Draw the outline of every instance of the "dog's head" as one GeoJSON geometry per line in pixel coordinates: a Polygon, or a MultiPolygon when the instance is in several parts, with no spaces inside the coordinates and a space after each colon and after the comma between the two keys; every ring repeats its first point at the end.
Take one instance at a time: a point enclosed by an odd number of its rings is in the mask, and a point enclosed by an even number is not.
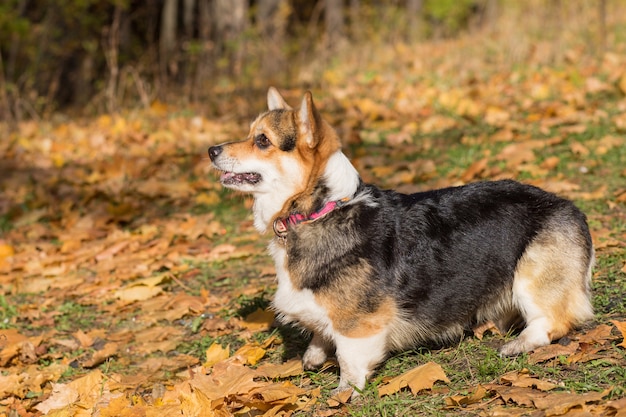
{"type": "Polygon", "coordinates": [[[298,109],[291,108],[276,89],[271,86],[267,96],[269,111],[258,116],[252,124],[247,138],[242,141],[226,143],[210,147],[208,151],[213,166],[221,172],[220,182],[226,187],[254,194],[256,198],[264,194],[271,194],[283,210],[288,210],[295,200],[306,200],[320,179],[327,161],[342,146],[335,131],[323,120],[315,106],[310,91],[305,94],[298,109]]]}

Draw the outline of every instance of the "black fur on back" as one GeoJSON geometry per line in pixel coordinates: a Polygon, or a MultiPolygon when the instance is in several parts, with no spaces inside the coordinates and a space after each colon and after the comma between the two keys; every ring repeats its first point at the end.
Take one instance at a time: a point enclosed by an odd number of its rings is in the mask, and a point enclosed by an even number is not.
{"type": "Polygon", "coordinates": [[[367,313],[376,311],[384,297],[391,294],[403,316],[415,322],[426,323],[435,330],[461,323],[471,324],[477,310],[503,291],[510,290],[517,263],[527,247],[541,230],[563,220],[568,228],[577,227],[591,258],[592,246],[584,215],[569,201],[535,187],[508,180],[492,182],[483,182],[408,195],[379,189],[372,185],[362,184],[352,201],[310,224],[299,225],[291,229],[287,237],[288,269],[303,271],[296,286],[310,289],[315,292],[352,284],[345,277],[345,270],[365,262],[372,268],[366,284],[354,289],[355,297],[360,297],[359,312],[367,313]]]}

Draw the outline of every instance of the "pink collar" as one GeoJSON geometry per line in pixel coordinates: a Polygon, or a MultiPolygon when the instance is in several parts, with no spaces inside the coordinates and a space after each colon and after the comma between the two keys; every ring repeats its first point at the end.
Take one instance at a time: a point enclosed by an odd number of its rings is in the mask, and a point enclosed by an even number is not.
{"type": "Polygon", "coordinates": [[[278,218],[274,221],[273,228],[275,234],[280,240],[284,242],[289,228],[302,223],[310,223],[322,217],[331,212],[335,209],[344,205],[350,198],[345,198],[337,201],[331,201],[327,203],[318,211],[312,213],[308,216],[298,213],[292,214],[285,218],[278,218]]]}

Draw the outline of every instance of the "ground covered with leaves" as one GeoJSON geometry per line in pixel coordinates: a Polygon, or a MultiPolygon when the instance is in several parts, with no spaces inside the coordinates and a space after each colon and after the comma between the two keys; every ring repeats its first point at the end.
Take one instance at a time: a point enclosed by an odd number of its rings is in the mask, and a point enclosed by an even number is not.
{"type": "MultiPolygon", "coordinates": [[[[0,416],[21,416],[304,415],[318,416],[431,415],[626,415],[626,304],[626,55],[606,53],[602,58],[579,57],[574,49],[561,65],[528,65],[524,69],[489,67],[468,71],[467,66],[444,57],[451,49],[465,46],[453,43],[415,51],[402,43],[378,57],[376,67],[328,67],[322,74],[323,89],[314,91],[319,108],[344,137],[345,150],[366,181],[408,192],[495,178],[516,178],[571,198],[587,213],[598,257],[593,284],[596,321],[552,345],[515,358],[499,358],[496,350],[510,335],[501,335],[486,326],[456,346],[398,353],[381,366],[358,400],[329,396],[337,381],[337,366],[330,361],[321,372],[304,372],[299,361],[308,337],[293,328],[276,326],[268,306],[275,288],[274,268],[264,249],[269,236],[259,236],[251,225],[250,199],[221,189],[205,155],[208,145],[244,137],[250,119],[264,109],[264,90],[245,97],[226,92],[221,105],[229,117],[204,117],[201,109],[182,109],[155,102],[150,109],[76,120],[60,114],[53,119],[22,122],[0,141],[0,416]]],[[[283,92],[296,104],[303,91],[297,88],[283,92]]]]}

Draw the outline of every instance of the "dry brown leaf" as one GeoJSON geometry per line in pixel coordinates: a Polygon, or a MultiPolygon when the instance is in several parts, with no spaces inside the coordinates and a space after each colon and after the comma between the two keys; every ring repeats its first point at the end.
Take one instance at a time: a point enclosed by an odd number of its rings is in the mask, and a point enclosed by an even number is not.
{"type": "Polygon", "coordinates": [[[485,171],[488,165],[489,159],[487,158],[483,158],[471,164],[469,168],[461,175],[461,180],[466,183],[474,179],[479,178],[481,174],[485,171]]]}
{"type": "Polygon", "coordinates": [[[497,155],[495,159],[501,161],[505,161],[506,165],[509,169],[515,168],[524,163],[535,161],[536,156],[533,150],[533,147],[524,142],[520,143],[515,143],[508,145],[497,155]]]}
{"type": "Polygon", "coordinates": [[[94,343],[94,339],[88,335],[83,332],[80,328],[77,332],[73,333],[73,335],[78,341],[83,348],[88,347],[89,347],[94,343]]]}
{"type": "Polygon", "coordinates": [[[523,371],[522,372],[516,371],[512,371],[500,377],[500,381],[504,383],[510,384],[514,387],[527,388],[535,388],[542,391],[548,391],[553,389],[557,387],[555,384],[545,381],[539,379],[531,376],[527,373],[523,371]]]}
{"type": "Polygon", "coordinates": [[[567,357],[566,361],[568,364],[581,363],[587,362],[598,359],[601,357],[598,353],[599,352],[607,349],[605,345],[598,346],[594,346],[584,343],[580,344],[580,350],[567,357]]]}
{"type": "MultiPolygon", "coordinates": [[[[605,410],[616,414],[613,414],[617,417],[622,417],[626,416],[626,397],[623,398],[609,401],[605,404],[605,410]]],[[[614,415],[607,412],[606,416],[607,415],[614,415]]]]}
{"type": "Polygon", "coordinates": [[[432,115],[423,121],[420,127],[420,132],[426,134],[431,133],[442,132],[453,128],[457,126],[458,122],[453,118],[447,116],[437,115],[432,115]]]}
{"type": "Polygon", "coordinates": [[[479,385],[468,395],[457,395],[445,398],[445,402],[447,407],[466,407],[469,405],[479,403],[487,396],[488,391],[484,387],[479,385]]]}
{"type": "Polygon", "coordinates": [[[93,354],[92,358],[82,363],[83,367],[87,368],[91,368],[96,366],[104,362],[109,358],[118,354],[119,346],[116,342],[110,342],[106,343],[102,349],[98,350],[93,354]]]}
{"type": "Polygon", "coordinates": [[[491,125],[500,127],[505,125],[511,118],[511,114],[507,111],[505,109],[494,106],[490,106],[486,108],[485,117],[485,122],[491,125]]]}
{"type": "Polygon", "coordinates": [[[263,364],[257,368],[258,373],[263,376],[267,378],[273,379],[278,378],[285,378],[293,376],[301,375],[303,372],[302,360],[298,359],[292,359],[280,364],[267,363],[263,364]]]}
{"type": "Polygon", "coordinates": [[[554,393],[542,398],[537,398],[533,400],[535,407],[545,411],[545,416],[557,416],[566,414],[569,411],[576,408],[582,408],[587,404],[596,402],[601,400],[609,394],[613,389],[608,389],[601,392],[591,392],[583,394],[569,393],[561,393],[563,392],[554,393]]]}
{"type": "Polygon", "coordinates": [[[622,322],[614,320],[611,321],[620,332],[622,336],[622,342],[617,346],[620,346],[624,348],[626,348],[626,322],[622,322]]]}
{"type": "Polygon", "coordinates": [[[440,365],[433,362],[429,362],[425,364],[412,369],[390,380],[389,382],[378,389],[378,395],[381,397],[385,395],[389,395],[395,393],[408,386],[415,396],[420,391],[426,389],[431,389],[436,381],[441,381],[448,383],[449,381],[440,365]]]}
{"type": "Polygon", "coordinates": [[[243,346],[234,353],[233,356],[240,356],[244,358],[246,364],[253,366],[257,364],[259,360],[265,356],[266,350],[262,348],[255,344],[248,344],[243,346]]]}
{"type": "Polygon", "coordinates": [[[557,167],[560,162],[560,158],[556,156],[552,156],[547,158],[540,164],[540,167],[547,170],[551,170],[557,167]]]}
{"type": "Polygon", "coordinates": [[[500,331],[497,327],[492,321],[487,321],[489,322],[484,323],[481,325],[474,328],[473,331],[474,335],[477,339],[482,340],[485,333],[489,332],[494,335],[501,335],[500,331]]]}
{"type": "Polygon", "coordinates": [[[572,153],[581,157],[585,157],[589,155],[590,153],[589,149],[585,146],[579,142],[572,142],[570,145],[570,149],[572,153]]]}
{"type": "Polygon", "coordinates": [[[215,342],[205,351],[206,359],[203,365],[204,367],[209,368],[215,364],[224,360],[228,359],[230,356],[230,351],[228,345],[226,348],[222,347],[220,343],[215,342]]]}
{"type": "Polygon", "coordinates": [[[285,381],[278,383],[274,383],[256,388],[252,390],[248,393],[249,401],[258,403],[257,409],[264,406],[258,402],[269,404],[267,405],[274,406],[276,402],[291,403],[295,403],[296,397],[306,395],[308,391],[295,385],[289,381],[285,381]]]}
{"type": "Polygon", "coordinates": [[[530,407],[534,407],[534,400],[550,395],[546,392],[539,391],[528,387],[516,387],[494,384],[486,384],[484,387],[489,390],[494,392],[499,396],[500,396],[505,403],[514,403],[521,406],[530,407]]]}
{"type": "Polygon", "coordinates": [[[34,407],[39,411],[46,414],[55,409],[63,409],[70,406],[75,403],[80,402],[82,409],[90,409],[98,400],[103,392],[104,376],[100,370],[95,370],[84,376],[74,380],[67,384],[53,384],[53,390],[51,396],[46,400],[34,407]]]}
{"type": "Polygon", "coordinates": [[[560,356],[567,356],[571,355],[578,350],[579,346],[579,342],[571,342],[566,345],[562,345],[558,343],[552,344],[535,349],[535,351],[528,356],[529,363],[534,364],[547,361],[556,358],[560,356]]]}
{"type": "Polygon", "coordinates": [[[352,393],[353,393],[353,389],[346,389],[331,396],[326,402],[328,406],[332,408],[336,408],[345,405],[350,401],[352,393]]]}
{"type": "Polygon", "coordinates": [[[264,310],[259,308],[252,313],[246,316],[244,320],[239,323],[242,327],[252,331],[264,331],[270,328],[274,321],[274,312],[270,310],[264,310]]]}
{"type": "Polygon", "coordinates": [[[611,334],[612,326],[605,324],[600,324],[592,329],[577,337],[577,339],[581,344],[584,343],[591,344],[598,343],[602,344],[609,340],[615,339],[611,334]]]}
{"type": "Polygon", "coordinates": [[[491,417],[509,417],[524,416],[529,414],[529,410],[526,408],[516,408],[509,406],[496,406],[498,407],[493,407],[489,409],[488,415],[491,417]]]}
{"type": "Polygon", "coordinates": [[[131,302],[147,300],[154,297],[159,294],[163,291],[161,287],[137,286],[130,286],[132,287],[123,288],[118,290],[114,293],[115,297],[125,302],[131,302]]]}
{"type": "Polygon", "coordinates": [[[18,375],[14,373],[12,374],[4,375],[0,374],[0,400],[4,399],[10,396],[15,396],[20,398],[24,397],[27,392],[24,388],[24,381],[27,375],[23,373],[18,375]]]}
{"type": "Polygon", "coordinates": [[[188,382],[193,388],[198,390],[210,400],[217,400],[229,397],[235,395],[245,395],[254,389],[266,385],[262,383],[254,380],[259,375],[256,371],[248,367],[229,361],[223,361],[215,364],[211,375],[195,374],[193,378],[188,382]]]}

